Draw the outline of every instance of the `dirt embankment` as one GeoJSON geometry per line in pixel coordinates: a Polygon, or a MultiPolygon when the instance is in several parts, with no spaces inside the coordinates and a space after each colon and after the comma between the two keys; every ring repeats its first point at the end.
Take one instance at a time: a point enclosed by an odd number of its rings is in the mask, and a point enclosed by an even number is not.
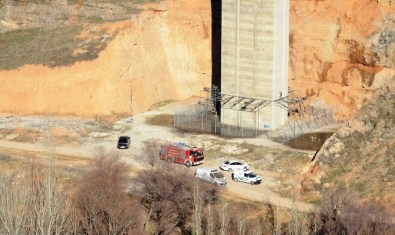
{"type": "Polygon", "coordinates": [[[344,187],[349,191],[355,193],[365,200],[375,201],[381,203],[390,209],[393,214],[395,214],[395,196],[394,192],[395,178],[395,83],[378,90],[371,100],[366,103],[358,112],[357,115],[325,142],[321,149],[317,154],[315,159],[308,170],[304,183],[309,190],[314,189],[324,190],[337,187],[344,187]]]}
{"type": "MultiPolygon", "coordinates": [[[[157,3],[146,4],[140,13],[125,21],[111,24],[105,30],[118,31],[117,35],[100,54],[97,60],[78,62],[71,66],[50,68],[39,65],[26,65],[15,70],[5,71],[0,71],[0,92],[3,96],[0,100],[0,111],[18,114],[48,114],[82,116],[130,115],[146,111],[151,105],[166,100],[177,100],[199,94],[203,87],[210,85],[211,77],[211,57],[210,53],[211,37],[210,1],[206,0],[196,3],[192,1],[177,1],[168,0],[157,3]]],[[[86,31],[90,31],[89,24],[86,31]]],[[[109,32],[105,31],[103,35],[109,32]]]]}

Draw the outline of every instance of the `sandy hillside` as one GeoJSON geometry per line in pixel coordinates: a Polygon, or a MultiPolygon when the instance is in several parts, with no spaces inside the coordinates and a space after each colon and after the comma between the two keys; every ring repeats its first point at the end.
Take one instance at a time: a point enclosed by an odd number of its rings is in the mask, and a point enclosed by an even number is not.
{"type": "Polygon", "coordinates": [[[152,105],[161,101],[182,99],[194,95],[199,95],[199,91],[204,87],[210,85],[211,77],[211,57],[210,53],[211,37],[210,24],[211,26],[209,0],[202,0],[200,5],[188,0],[183,2],[169,0],[156,4],[149,4],[144,6],[145,10],[129,20],[113,24],[106,29],[119,32],[96,60],[79,62],[71,66],[51,68],[38,65],[26,65],[16,70],[6,71],[0,71],[0,92],[3,96],[0,100],[0,111],[18,114],[48,114],[86,116],[129,115],[145,111],[152,105]]]}

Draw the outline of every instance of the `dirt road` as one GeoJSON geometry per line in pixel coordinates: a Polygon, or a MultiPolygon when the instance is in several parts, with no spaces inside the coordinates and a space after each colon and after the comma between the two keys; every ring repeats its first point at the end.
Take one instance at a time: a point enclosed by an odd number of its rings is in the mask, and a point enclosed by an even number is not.
{"type": "MultiPolygon", "coordinates": [[[[265,202],[282,207],[291,209],[294,208],[299,211],[303,211],[304,212],[318,209],[314,205],[292,200],[293,199],[282,197],[270,190],[265,181],[265,176],[263,176],[263,183],[259,185],[251,185],[243,183],[230,181],[230,173],[224,171],[224,174],[228,181],[227,192],[235,195],[240,198],[255,201],[265,202]]],[[[32,152],[46,154],[45,146],[41,145],[4,140],[0,140],[0,149],[11,150],[18,150],[26,152],[32,152]]],[[[86,146],[73,146],[69,147],[65,146],[59,146],[55,148],[56,154],[84,158],[92,156],[92,151],[94,151],[94,147],[90,148],[86,146]]],[[[124,161],[132,165],[134,169],[142,169],[142,165],[135,159],[137,155],[131,152],[133,150],[129,149],[130,150],[115,150],[119,151],[124,161]]],[[[207,167],[217,168],[216,162],[212,160],[206,160],[204,166],[207,167]]],[[[180,165],[183,169],[186,166],[180,165]]]]}
{"type": "MultiPolygon", "coordinates": [[[[169,114],[172,112],[174,105],[169,105],[151,111],[115,122],[113,130],[105,133],[95,133],[84,139],[80,145],[59,144],[54,147],[55,153],[61,155],[88,158],[92,157],[94,152],[98,147],[102,147],[119,152],[124,162],[132,165],[135,170],[144,168],[137,159],[143,147],[144,141],[154,138],[175,142],[182,141],[188,143],[193,143],[199,145],[205,144],[205,146],[220,140],[225,141],[222,137],[210,135],[183,133],[178,131],[171,127],[151,125],[147,124],[147,119],[160,114],[169,114]],[[132,137],[132,144],[130,148],[125,150],[120,150],[116,149],[116,141],[118,135],[128,135],[132,137]]],[[[258,185],[253,185],[237,182],[232,182],[229,172],[224,172],[225,177],[229,180],[225,191],[228,194],[234,195],[242,199],[271,203],[277,206],[291,209],[293,208],[299,211],[309,211],[318,209],[313,205],[283,197],[277,194],[272,190],[275,179],[266,172],[253,171],[262,176],[263,180],[262,184],[258,185]]],[[[28,143],[18,142],[2,138],[0,141],[0,150],[17,150],[25,152],[32,152],[45,154],[48,150],[45,146],[44,142],[28,143]]],[[[230,145],[245,142],[252,144],[256,144],[263,145],[275,148],[287,148],[278,143],[272,142],[266,139],[247,139],[227,139],[226,142],[230,145]]],[[[220,163],[220,159],[207,157],[203,166],[217,169],[220,163]]],[[[178,167],[186,168],[182,164],[178,167]]]]}

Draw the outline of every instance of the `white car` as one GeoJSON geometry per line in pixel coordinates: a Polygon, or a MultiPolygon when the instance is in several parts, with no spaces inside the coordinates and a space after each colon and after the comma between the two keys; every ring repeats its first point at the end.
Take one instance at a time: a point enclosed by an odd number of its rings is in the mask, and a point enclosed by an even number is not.
{"type": "Polygon", "coordinates": [[[246,171],[247,170],[249,169],[249,166],[245,163],[241,161],[237,160],[227,160],[218,167],[222,170],[231,172],[235,170],[236,169],[240,169],[240,168],[246,171]]]}
{"type": "Polygon", "coordinates": [[[242,170],[244,169],[236,169],[232,174],[232,180],[236,181],[237,182],[243,182],[254,185],[256,184],[260,184],[262,181],[261,177],[249,170],[247,171],[242,170]]]}

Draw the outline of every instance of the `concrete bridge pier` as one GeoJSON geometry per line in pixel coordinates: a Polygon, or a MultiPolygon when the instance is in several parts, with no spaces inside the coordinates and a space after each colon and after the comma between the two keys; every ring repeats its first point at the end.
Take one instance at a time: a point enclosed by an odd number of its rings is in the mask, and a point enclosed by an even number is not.
{"type": "Polygon", "coordinates": [[[288,95],[288,58],[289,36],[289,0],[222,0],[221,62],[221,120],[222,126],[226,125],[238,128],[251,129],[256,131],[273,129],[285,125],[288,115],[288,110],[277,105],[272,101],[288,95]]]}

